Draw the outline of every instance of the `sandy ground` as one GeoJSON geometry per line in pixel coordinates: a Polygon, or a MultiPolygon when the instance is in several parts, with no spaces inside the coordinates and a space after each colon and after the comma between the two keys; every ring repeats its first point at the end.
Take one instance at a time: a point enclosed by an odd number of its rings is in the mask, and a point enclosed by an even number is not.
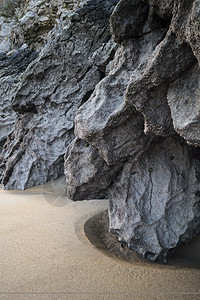
{"type": "MultiPolygon", "coordinates": [[[[100,200],[76,202],[71,202],[65,198],[64,177],[56,181],[24,191],[6,191],[0,190],[0,299],[18,300],[41,299],[73,299],[147,299],[200,299],[200,287],[199,240],[181,250],[170,266],[157,265],[138,260],[127,261],[119,258],[93,245],[85,235],[84,228],[86,221],[107,208],[108,200],[100,200]],[[180,262],[185,262],[184,267],[180,262]]],[[[86,227],[91,240],[97,231],[92,231],[91,222],[86,227]]]]}

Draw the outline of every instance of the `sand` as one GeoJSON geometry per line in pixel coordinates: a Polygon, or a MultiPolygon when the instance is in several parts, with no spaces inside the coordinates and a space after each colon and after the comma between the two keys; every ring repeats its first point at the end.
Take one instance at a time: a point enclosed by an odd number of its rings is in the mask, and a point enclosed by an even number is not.
{"type": "Polygon", "coordinates": [[[190,245],[186,245],[177,252],[175,257],[168,266],[152,264],[141,259],[136,255],[130,261],[123,258],[125,249],[120,250],[115,247],[115,239],[113,240],[106,234],[105,221],[102,217],[93,217],[108,208],[108,200],[98,200],[75,202],[65,199],[64,177],[53,182],[23,191],[6,191],[0,190],[0,299],[26,299],[110,299],[200,299],[200,268],[199,257],[200,243],[198,238],[190,245]],[[98,236],[102,231],[111,245],[109,251],[105,249],[105,245],[98,236]],[[118,255],[121,250],[122,255],[118,255]]]}

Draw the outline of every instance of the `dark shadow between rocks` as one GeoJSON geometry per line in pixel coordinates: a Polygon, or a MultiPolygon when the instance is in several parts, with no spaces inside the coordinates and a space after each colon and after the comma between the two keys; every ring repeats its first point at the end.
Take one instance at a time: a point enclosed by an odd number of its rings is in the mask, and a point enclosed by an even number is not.
{"type": "Polygon", "coordinates": [[[109,232],[109,224],[108,211],[106,210],[94,216],[86,221],[84,225],[84,231],[86,236],[92,244],[107,255],[114,257],[133,263],[137,265],[150,266],[148,267],[174,268],[189,268],[200,269],[200,235],[192,241],[190,243],[179,246],[171,257],[166,265],[162,265],[158,263],[153,263],[143,258],[138,254],[134,251],[128,248],[127,244],[123,242],[119,242],[117,236],[109,232]]]}

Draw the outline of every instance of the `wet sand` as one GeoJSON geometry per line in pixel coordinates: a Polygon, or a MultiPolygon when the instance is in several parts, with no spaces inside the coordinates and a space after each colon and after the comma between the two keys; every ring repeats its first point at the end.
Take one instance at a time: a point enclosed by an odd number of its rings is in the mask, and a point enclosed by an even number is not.
{"type": "Polygon", "coordinates": [[[170,269],[173,267],[178,267],[183,269],[191,268],[200,270],[200,235],[188,244],[182,245],[176,249],[175,253],[168,259],[168,263],[165,265],[160,263],[152,264],[147,259],[143,259],[139,254],[133,251],[128,248],[126,243],[123,242],[119,243],[116,235],[109,233],[109,227],[108,210],[104,211],[99,213],[87,220],[84,225],[84,231],[89,240],[100,250],[107,253],[107,255],[115,256],[121,259],[126,261],[131,262],[136,265],[137,264],[141,266],[148,266],[154,268],[163,267],[170,269]]]}
{"type": "Polygon", "coordinates": [[[0,299],[25,299],[112,299],[200,299],[200,255],[199,238],[189,245],[180,248],[168,266],[153,264],[143,260],[136,255],[127,260],[123,257],[125,249],[119,245],[116,247],[115,237],[110,237],[106,230],[106,216],[102,217],[102,212],[108,208],[108,200],[100,200],[73,202],[65,198],[64,177],[53,182],[24,191],[6,191],[0,190],[0,299]],[[109,250],[104,249],[107,242],[109,250]]]}

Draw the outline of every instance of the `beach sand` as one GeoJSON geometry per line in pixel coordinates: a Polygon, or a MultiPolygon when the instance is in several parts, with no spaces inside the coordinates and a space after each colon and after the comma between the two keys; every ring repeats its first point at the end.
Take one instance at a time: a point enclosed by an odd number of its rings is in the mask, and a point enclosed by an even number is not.
{"type": "Polygon", "coordinates": [[[96,200],[73,202],[65,198],[65,179],[61,178],[46,184],[23,191],[6,191],[0,190],[0,299],[12,300],[47,299],[140,299],[200,299],[200,239],[198,238],[191,243],[180,247],[173,258],[169,261],[170,265],[163,265],[153,264],[142,259],[136,253],[130,258],[129,250],[120,246],[115,237],[110,236],[107,230],[107,223],[106,214],[101,212],[106,210],[108,206],[108,200],[96,200]]]}

